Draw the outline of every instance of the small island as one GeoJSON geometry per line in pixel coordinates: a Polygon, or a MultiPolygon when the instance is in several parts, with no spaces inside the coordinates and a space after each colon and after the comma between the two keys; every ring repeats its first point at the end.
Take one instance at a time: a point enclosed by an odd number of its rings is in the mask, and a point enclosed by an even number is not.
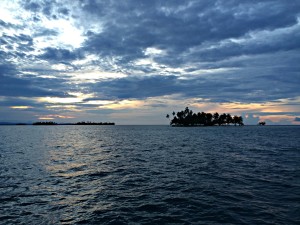
{"type": "Polygon", "coordinates": [[[100,123],[96,122],[92,122],[88,121],[87,122],[83,121],[82,122],[78,122],[74,125],[115,125],[115,123],[111,122],[98,122],[100,123]]]}
{"type": "Polygon", "coordinates": [[[115,123],[111,122],[93,122],[89,121],[85,122],[85,121],[74,123],[58,123],[51,121],[48,121],[44,122],[35,122],[31,125],[48,125],[46,126],[51,125],[115,125],[115,123]]]}
{"type": "MultiPolygon", "coordinates": [[[[233,117],[229,114],[224,113],[220,114],[217,112],[213,114],[209,113],[201,112],[195,113],[187,107],[186,106],[185,110],[176,113],[174,112],[172,113],[173,117],[174,118],[170,120],[170,125],[173,126],[212,126],[216,125],[220,126],[225,125],[230,125],[230,124],[242,126],[244,125],[243,120],[244,119],[240,116],[234,115],[233,117]]],[[[170,118],[169,114],[167,114],[166,118],[170,119],[170,118]]]]}
{"type": "Polygon", "coordinates": [[[58,124],[52,121],[48,121],[44,122],[35,122],[31,125],[58,125],[58,124]]]}
{"type": "Polygon", "coordinates": [[[257,124],[260,126],[265,126],[266,124],[266,122],[264,121],[262,121],[257,124]]]}

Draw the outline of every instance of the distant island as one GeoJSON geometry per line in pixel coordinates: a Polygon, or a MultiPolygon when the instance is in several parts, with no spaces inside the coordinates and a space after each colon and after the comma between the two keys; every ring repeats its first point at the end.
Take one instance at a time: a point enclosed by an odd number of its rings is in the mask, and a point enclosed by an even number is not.
{"type": "Polygon", "coordinates": [[[264,121],[262,121],[258,123],[258,125],[263,126],[267,125],[266,124],[266,122],[264,121]]]}
{"type": "Polygon", "coordinates": [[[51,121],[47,121],[43,122],[37,121],[39,122],[35,122],[31,124],[22,123],[12,124],[10,125],[36,125],[34,126],[39,125],[115,125],[115,123],[111,122],[91,122],[89,121],[85,122],[85,121],[74,123],[58,123],[51,121]]]}
{"type": "Polygon", "coordinates": [[[84,122],[78,122],[74,125],[115,125],[115,123],[113,122],[98,122],[100,123],[94,122],[88,122],[90,121],[86,122],[82,121],[84,122]]]}
{"type": "MultiPolygon", "coordinates": [[[[57,125],[57,123],[50,121],[48,122],[35,122],[31,125],[57,125]]],[[[19,125],[21,125],[20,123],[19,125]]]]}
{"type": "MultiPolygon", "coordinates": [[[[242,116],[235,116],[237,115],[232,116],[229,114],[225,114],[227,113],[220,114],[217,112],[213,114],[209,113],[201,112],[195,113],[187,107],[186,106],[185,110],[176,113],[174,112],[172,113],[173,117],[174,118],[170,120],[170,125],[175,126],[212,126],[216,125],[220,126],[225,125],[230,125],[230,124],[242,126],[244,125],[242,116]]],[[[170,119],[170,116],[171,115],[167,114],[166,118],[170,119]]]]}

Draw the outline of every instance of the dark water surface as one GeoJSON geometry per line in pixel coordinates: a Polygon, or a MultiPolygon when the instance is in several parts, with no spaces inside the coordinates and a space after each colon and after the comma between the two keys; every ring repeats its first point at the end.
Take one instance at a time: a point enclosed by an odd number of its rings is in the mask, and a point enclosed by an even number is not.
{"type": "Polygon", "coordinates": [[[300,224],[300,126],[269,126],[172,128],[167,126],[0,126],[0,224],[214,224],[300,224]]]}

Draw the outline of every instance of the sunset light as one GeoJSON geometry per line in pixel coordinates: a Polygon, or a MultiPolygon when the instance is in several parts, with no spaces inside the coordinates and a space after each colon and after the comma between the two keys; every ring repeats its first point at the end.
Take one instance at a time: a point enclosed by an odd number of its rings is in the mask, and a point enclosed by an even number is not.
{"type": "MultiPolygon", "coordinates": [[[[18,1],[0,0],[1,51],[0,76],[0,122],[31,120],[37,111],[44,115],[60,114],[64,112],[78,112],[79,119],[108,118],[122,124],[150,124],[155,123],[168,124],[164,117],[167,112],[188,106],[193,110],[209,112],[222,111],[227,113],[241,115],[256,115],[272,124],[295,124],[295,120],[300,117],[299,68],[300,55],[298,48],[300,25],[300,15],[297,9],[299,3],[274,0],[270,1],[262,1],[258,4],[248,1],[244,2],[200,1],[189,0],[181,2],[143,1],[136,4],[126,1],[119,5],[114,1],[54,1],[38,0],[18,1]],[[126,117],[127,113],[138,116],[134,119],[126,117]],[[129,9],[133,10],[131,14],[126,13],[129,9]],[[138,115],[145,115],[147,110],[147,118],[138,115]]],[[[245,119],[245,124],[256,124],[258,119],[251,116],[245,119]]]]}
{"type": "Polygon", "coordinates": [[[47,224],[122,225],[168,224],[243,225],[300,225],[300,166],[300,0],[8,0],[0,0],[0,225],[24,224],[33,225],[47,224]]]}

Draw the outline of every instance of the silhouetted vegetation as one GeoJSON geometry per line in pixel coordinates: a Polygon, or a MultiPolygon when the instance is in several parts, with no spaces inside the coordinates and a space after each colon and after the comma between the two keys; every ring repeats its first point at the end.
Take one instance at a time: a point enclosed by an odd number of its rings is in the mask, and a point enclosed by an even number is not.
{"type": "Polygon", "coordinates": [[[88,121],[87,122],[83,121],[82,122],[78,122],[74,125],[115,125],[115,123],[111,122],[98,122],[100,123],[96,122],[92,122],[88,121]]]}
{"type": "Polygon", "coordinates": [[[266,124],[266,122],[262,121],[257,124],[261,126],[267,125],[266,124]]]}
{"type": "MultiPolygon", "coordinates": [[[[236,116],[236,115],[232,117],[230,114],[225,114],[227,113],[220,114],[217,112],[213,114],[209,113],[201,112],[195,113],[187,107],[186,106],[185,110],[176,113],[174,112],[172,113],[173,117],[174,118],[170,120],[170,125],[175,126],[212,126],[217,125],[219,126],[224,125],[228,125],[232,124],[241,126],[244,125],[243,122],[243,118],[240,116],[236,116]]],[[[167,118],[169,119],[171,115],[167,114],[167,118]]]]}
{"type": "Polygon", "coordinates": [[[36,122],[31,125],[56,125],[58,124],[52,121],[47,121],[45,122],[36,122]]]}
{"type": "Polygon", "coordinates": [[[115,123],[111,122],[93,122],[89,121],[85,122],[85,121],[74,123],[61,123],[59,124],[55,122],[49,121],[51,122],[46,121],[48,122],[36,122],[31,125],[115,125],[115,123]]]}

